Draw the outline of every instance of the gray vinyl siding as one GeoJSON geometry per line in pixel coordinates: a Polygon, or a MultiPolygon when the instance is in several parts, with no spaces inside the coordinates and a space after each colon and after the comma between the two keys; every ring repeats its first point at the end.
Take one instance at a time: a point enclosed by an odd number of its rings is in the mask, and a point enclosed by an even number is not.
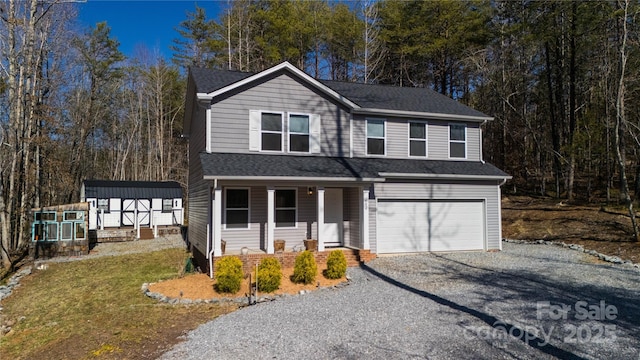
{"type": "MultiPolygon", "coordinates": [[[[486,241],[487,249],[500,249],[501,238],[500,227],[501,216],[500,211],[500,200],[499,187],[496,183],[488,182],[457,182],[453,183],[437,182],[417,182],[413,183],[385,183],[375,184],[375,189],[376,199],[410,199],[415,200],[419,199],[430,200],[481,200],[485,201],[486,220],[486,241]]],[[[371,236],[371,245],[373,250],[375,241],[371,236]]]]}
{"type": "MultiPolygon", "coordinates": [[[[226,251],[236,251],[244,247],[255,250],[266,250],[267,201],[267,188],[263,186],[255,186],[250,188],[250,220],[249,229],[225,229],[223,223],[222,235],[222,239],[226,241],[226,251]]],[[[274,231],[274,240],[286,240],[286,248],[290,249],[294,247],[303,248],[303,241],[310,234],[312,238],[317,238],[316,203],[316,196],[307,194],[307,187],[297,187],[297,228],[276,228],[274,231]]],[[[223,202],[222,211],[225,211],[224,200],[223,202]]],[[[291,187],[283,187],[281,188],[291,189],[291,187]]]]}
{"type": "Polygon", "coordinates": [[[284,153],[288,149],[287,128],[287,112],[310,114],[319,114],[321,119],[321,154],[329,156],[349,156],[349,113],[341,106],[325,98],[287,75],[281,75],[276,77],[220,101],[212,105],[212,152],[220,152],[245,153],[249,152],[249,110],[284,112],[284,153]]]}
{"type": "Polygon", "coordinates": [[[377,252],[377,204],[375,199],[368,199],[369,211],[369,236],[370,250],[373,254],[377,252]]]}
{"type": "MultiPolygon", "coordinates": [[[[409,154],[408,150],[409,142],[408,136],[409,122],[422,119],[386,118],[386,158],[408,158],[409,154]]],[[[426,120],[427,126],[427,159],[438,160],[449,160],[449,124],[456,121],[426,120]]],[[[353,157],[366,157],[366,119],[361,116],[354,117],[352,128],[353,132],[353,157]]],[[[467,158],[460,160],[481,161],[480,146],[481,129],[479,123],[465,123],[467,126],[467,158]]]]}
{"type": "Polygon", "coordinates": [[[205,111],[197,106],[195,106],[194,113],[194,119],[192,119],[190,136],[189,141],[189,155],[188,200],[188,238],[190,243],[199,250],[202,254],[206,254],[207,238],[207,226],[209,222],[210,195],[209,182],[203,180],[203,172],[198,154],[205,149],[205,111]]]}

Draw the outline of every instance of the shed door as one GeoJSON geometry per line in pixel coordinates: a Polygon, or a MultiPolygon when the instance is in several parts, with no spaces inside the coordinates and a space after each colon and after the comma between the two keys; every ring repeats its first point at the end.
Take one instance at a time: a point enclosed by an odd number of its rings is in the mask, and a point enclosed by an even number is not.
{"type": "Polygon", "coordinates": [[[430,201],[408,200],[379,200],[377,207],[377,253],[398,253],[432,251],[484,250],[485,228],[484,201],[430,201]]]}
{"type": "Polygon", "coordinates": [[[122,226],[133,226],[135,222],[135,200],[131,199],[122,199],[122,218],[121,222],[122,226]]]}
{"type": "Polygon", "coordinates": [[[138,223],[141,225],[149,225],[150,223],[150,217],[151,201],[148,199],[138,199],[137,201],[138,217],[138,223]]]}

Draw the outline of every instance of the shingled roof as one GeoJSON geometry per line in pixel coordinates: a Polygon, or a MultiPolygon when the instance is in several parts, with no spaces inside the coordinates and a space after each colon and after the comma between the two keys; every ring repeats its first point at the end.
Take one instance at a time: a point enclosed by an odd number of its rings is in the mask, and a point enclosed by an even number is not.
{"type": "Polygon", "coordinates": [[[375,158],[352,158],[309,156],[279,155],[232,153],[210,153],[202,152],[200,158],[205,178],[217,179],[264,178],[301,179],[306,178],[310,180],[317,179],[353,181],[358,180],[372,181],[381,180],[386,177],[401,176],[405,177],[462,178],[474,178],[499,179],[510,178],[507,174],[490,164],[481,162],[467,161],[423,160],[375,158]]]}
{"type": "MultiPolygon", "coordinates": [[[[305,74],[305,78],[300,80],[312,82],[331,90],[360,107],[360,110],[386,110],[422,113],[453,115],[486,119],[490,119],[491,117],[458,102],[448,97],[426,88],[403,87],[322,80],[316,80],[305,74]]],[[[222,89],[261,73],[255,73],[197,68],[190,68],[190,77],[194,84],[197,93],[208,94],[222,89]]],[[[280,71],[286,71],[293,67],[287,63],[288,66],[283,66],[280,71]]],[[[300,77],[295,72],[289,71],[290,75],[300,77]]]]}
{"type": "Polygon", "coordinates": [[[182,189],[179,183],[174,181],[164,181],[160,182],[150,181],[121,181],[99,180],[84,180],[85,194],[85,198],[111,198],[134,199],[171,198],[182,198],[182,189]]]}

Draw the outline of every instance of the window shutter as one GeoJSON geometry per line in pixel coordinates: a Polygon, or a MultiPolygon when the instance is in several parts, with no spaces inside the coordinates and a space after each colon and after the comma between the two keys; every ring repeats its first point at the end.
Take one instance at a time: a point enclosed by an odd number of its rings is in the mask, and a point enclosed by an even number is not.
{"type": "Polygon", "coordinates": [[[320,115],[316,114],[311,114],[310,117],[310,153],[321,153],[321,122],[320,115]]]}
{"type": "Polygon", "coordinates": [[[260,135],[261,115],[260,111],[250,110],[249,115],[249,151],[260,151],[260,135]]]}

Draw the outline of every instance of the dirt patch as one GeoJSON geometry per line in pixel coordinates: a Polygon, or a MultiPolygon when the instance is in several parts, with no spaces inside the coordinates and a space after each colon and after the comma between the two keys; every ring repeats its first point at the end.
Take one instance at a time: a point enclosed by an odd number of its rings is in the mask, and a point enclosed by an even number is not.
{"type": "Polygon", "coordinates": [[[607,255],[616,256],[636,263],[640,262],[640,243],[632,241],[633,235],[629,216],[625,214],[624,210],[600,205],[572,205],[558,199],[524,197],[520,196],[503,197],[502,211],[503,237],[511,239],[528,240],[544,240],[578,244],[587,249],[594,250],[607,255]]]}
{"type": "MultiPolygon", "coordinates": [[[[242,282],[241,289],[235,294],[225,294],[214,291],[214,280],[210,279],[208,275],[199,273],[152,284],[148,287],[150,291],[162,294],[168,297],[175,298],[192,299],[235,298],[245,296],[249,294],[249,277],[245,278],[242,282]]],[[[294,283],[289,279],[293,273],[293,268],[288,268],[282,269],[283,276],[280,288],[271,294],[295,294],[303,290],[309,291],[317,289],[320,287],[331,287],[346,281],[346,278],[336,279],[327,279],[322,275],[322,271],[319,266],[315,283],[308,285],[294,283]]],[[[252,276],[254,282],[256,278],[252,276]]]]}

